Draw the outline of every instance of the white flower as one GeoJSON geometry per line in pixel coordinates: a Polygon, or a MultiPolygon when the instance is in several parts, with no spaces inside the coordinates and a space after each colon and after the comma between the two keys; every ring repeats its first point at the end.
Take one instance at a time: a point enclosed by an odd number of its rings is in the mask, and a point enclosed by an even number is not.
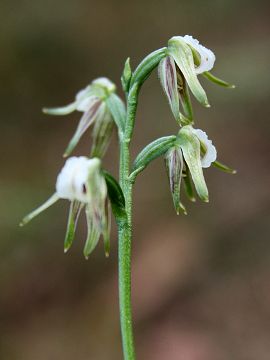
{"type": "Polygon", "coordinates": [[[101,161],[97,158],[90,158],[83,157],[72,157],[68,159],[57,177],[56,186],[56,191],[46,202],[26,216],[22,221],[20,225],[22,226],[26,224],[42,212],[50,207],[60,199],[66,199],[70,201],[70,206],[67,229],[64,245],[64,252],[68,251],[73,242],[78,219],[82,209],[85,209],[87,224],[87,238],[84,249],[84,254],[86,259],[96,246],[101,234],[103,237],[106,257],[109,253],[110,241],[110,219],[109,202],[107,196],[107,186],[104,174],[101,169],[101,161]]]}
{"type": "Polygon", "coordinates": [[[91,154],[94,157],[103,157],[108,147],[115,122],[120,129],[122,130],[125,119],[125,106],[121,99],[115,94],[116,86],[107,78],[101,77],[96,79],[83,89],[77,93],[73,102],[63,107],[51,108],[44,108],[42,112],[52,115],[66,115],[78,110],[83,113],[76,130],[65,151],[64,156],[69,156],[77,145],[83,134],[87,131],[90,126],[94,124],[94,128],[92,133],[93,139],[91,154]]]}
{"type": "Polygon", "coordinates": [[[85,203],[89,202],[89,198],[87,192],[87,183],[90,171],[99,167],[100,165],[100,160],[96,158],[90,159],[86,157],[80,156],[82,157],[72,157],[67,160],[64,166],[60,172],[57,178],[56,185],[56,192],[59,198],[66,199],[71,201],[76,200],[85,203]]]}
{"type": "Polygon", "coordinates": [[[209,71],[213,68],[215,60],[215,56],[213,52],[209,49],[200,44],[198,40],[189,35],[185,35],[183,38],[184,41],[198,52],[200,56],[200,63],[195,69],[196,74],[200,74],[204,72],[209,71]]]}
{"type": "Polygon", "coordinates": [[[192,131],[198,138],[203,145],[205,149],[206,152],[205,153],[201,159],[201,164],[203,168],[207,168],[211,166],[212,162],[216,161],[217,156],[217,152],[215,147],[212,143],[212,142],[208,137],[206,133],[200,129],[192,129],[192,131]]]}

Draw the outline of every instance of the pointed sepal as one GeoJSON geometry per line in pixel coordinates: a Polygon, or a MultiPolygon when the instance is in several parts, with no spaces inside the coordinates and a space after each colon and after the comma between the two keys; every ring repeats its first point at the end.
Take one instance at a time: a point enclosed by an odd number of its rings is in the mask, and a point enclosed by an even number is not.
{"type": "Polygon", "coordinates": [[[68,147],[65,151],[64,156],[65,157],[69,156],[74,149],[78,143],[80,139],[85,132],[90,126],[93,122],[97,121],[97,119],[101,119],[103,118],[105,113],[106,105],[103,103],[97,98],[93,98],[93,100],[89,109],[83,115],[79,123],[74,135],[69,143],[68,147]]]}
{"type": "Polygon", "coordinates": [[[210,81],[218,85],[226,88],[230,88],[232,89],[236,87],[236,86],[225,81],[215,76],[211,73],[207,71],[208,72],[204,72],[202,75],[210,81]]]}
{"type": "Polygon", "coordinates": [[[76,200],[71,202],[69,212],[67,228],[64,243],[64,252],[66,253],[69,249],[71,246],[73,242],[76,228],[78,219],[83,206],[83,204],[76,200]]]}
{"type": "Polygon", "coordinates": [[[185,186],[184,186],[186,193],[186,194],[190,201],[195,202],[196,200],[195,194],[194,193],[192,181],[190,172],[188,168],[186,166],[185,172],[183,177],[184,183],[185,186]]]}
{"type": "Polygon", "coordinates": [[[67,115],[73,112],[77,109],[77,103],[75,102],[72,103],[62,107],[48,108],[43,108],[42,111],[45,114],[49,115],[53,115],[62,116],[67,115]]]}
{"type": "Polygon", "coordinates": [[[106,110],[103,117],[97,117],[96,122],[95,120],[94,127],[92,133],[93,143],[92,141],[91,157],[95,157],[102,158],[105,154],[110,142],[114,124],[111,114],[107,111],[106,110]]]}
{"type": "Polygon", "coordinates": [[[34,218],[58,201],[59,199],[58,195],[55,193],[43,204],[39,207],[33,211],[25,217],[23,219],[19,225],[22,226],[26,225],[29,222],[34,218]]]}
{"type": "Polygon", "coordinates": [[[87,238],[85,243],[84,250],[83,252],[86,259],[88,259],[89,256],[97,246],[100,236],[100,231],[96,226],[93,220],[92,216],[92,212],[88,205],[87,205],[85,210],[87,223],[87,238]]]}
{"type": "Polygon", "coordinates": [[[231,168],[224,164],[218,161],[215,161],[211,164],[213,164],[213,166],[224,172],[232,174],[236,174],[237,172],[236,170],[231,168]]]}
{"type": "Polygon", "coordinates": [[[179,104],[179,100],[177,84],[177,74],[174,60],[171,56],[167,56],[161,60],[158,67],[158,73],[161,84],[165,94],[168,100],[173,114],[176,120],[179,124],[181,123],[180,114],[179,104]]]}
{"type": "Polygon", "coordinates": [[[173,146],[175,147],[170,148],[165,155],[165,163],[171,191],[172,196],[174,205],[177,215],[179,215],[180,211],[185,214],[187,214],[185,207],[182,204],[180,200],[180,194],[182,174],[184,162],[183,161],[182,149],[178,146],[173,146]]]}

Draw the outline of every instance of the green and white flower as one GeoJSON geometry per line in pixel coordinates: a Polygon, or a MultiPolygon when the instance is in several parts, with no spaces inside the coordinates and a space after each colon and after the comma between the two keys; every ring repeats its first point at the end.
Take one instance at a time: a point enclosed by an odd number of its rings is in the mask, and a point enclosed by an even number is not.
{"type": "Polygon", "coordinates": [[[109,202],[107,196],[107,188],[106,181],[101,169],[101,161],[97,158],[90,159],[86,157],[70,157],[67,161],[57,177],[55,194],[46,202],[23,219],[21,225],[24,225],[56,202],[60,199],[66,199],[70,201],[70,206],[67,230],[65,239],[64,248],[65,253],[69,249],[73,242],[77,223],[81,210],[85,208],[88,230],[87,240],[85,244],[84,253],[86,259],[96,246],[101,234],[103,235],[105,250],[105,254],[108,255],[110,244],[109,240],[110,232],[110,219],[109,202]]]}
{"type": "Polygon", "coordinates": [[[208,80],[225,87],[235,87],[227,83],[222,80],[215,77],[209,71],[213,68],[215,61],[215,56],[213,52],[200,44],[198,40],[189,35],[172,37],[168,42],[167,52],[167,56],[160,61],[158,68],[159,77],[164,91],[168,99],[173,115],[180,126],[193,123],[193,116],[192,107],[189,90],[193,93],[194,97],[204,106],[208,107],[210,106],[205,92],[198,79],[198,75],[204,75],[208,80]],[[182,110],[180,112],[180,102],[182,106],[182,110]]]}
{"type": "Polygon", "coordinates": [[[80,120],[76,130],[63,156],[68,156],[76,146],[82,136],[93,123],[94,127],[92,135],[93,140],[91,152],[91,156],[102,158],[104,155],[108,147],[115,122],[118,127],[119,131],[122,130],[125,117],[125,107],[121,99],[115,94],[116,87],[108,78],[102,77],[95,80],[89,85],[76,94],[74,102],[63,107],[55,108],[44,108],[43,112],[50,115],[66,115],[76,111],[83,112],[83,115],[80,120]]]}

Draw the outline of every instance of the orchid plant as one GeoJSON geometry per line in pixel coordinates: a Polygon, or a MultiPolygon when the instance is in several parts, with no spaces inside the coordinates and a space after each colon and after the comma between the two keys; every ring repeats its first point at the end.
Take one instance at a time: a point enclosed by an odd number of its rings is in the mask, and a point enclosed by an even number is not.
{"type": "Polygon", "coordinates": [[[204,202],[209,202],[208,190],[202,170],[212,165],[228,173],[236,173],[233,169],[217,161],[217,150],[204,131],[194,128],[194,119],[190,92],[200,104],[206,107],[210,106],[205,92],[197,77],[201,75],[216,84],[228,88],[235,87],[209,73],[215,62],[215,54],[203,46],[190,35],[172,37],[168,42],[168,45],[151,53],[132,71],[129,57],[126,61],[121,79],[123,90],[125,94],[126,104],[116,93],[116,87],[108,78],[99,78],[93,81],[84,89],[78,92],[73,102],[65,107],[43,109],[44,113],[52,115],[65,115],[77,110],[83,113],[76,130],[64,153],[64,157],[70,156],[83,134],[92,126],[92,143],[89,157],[68,157],[57,178],[55,192],[50,199],[23,219],[22,226],[60,199],[70,200],[70,208],[64,246],[65,253],[72,246],[78,218],[84,208],[86,216],[88,232],[83,253],[87,259],[102,235],[106,256],[110,255],[110,241],[111,209],[118,227],[119,261],[119,285],[120,319],[124,360],[135,360],[135,355],[132,322],[131,295],[131,260],[133,188],[136,178],[150,162],[159,157],[164,157],[174,206],[177,214],[187,212],[180,196],[182,187],[191,201],[195,201],[196,195],[204,202]],[[146,146],[131,164],[130,146],[134,128],[140,88],[155,68],[158,68],[158,75],[173,116],[180,127],[176,135],[168,135],[155,140],[146,146]],[[119,182],[102,167],[102,159],[108,147],[114,127],[118,133],[120,158],[119,171],[119,182]]]}

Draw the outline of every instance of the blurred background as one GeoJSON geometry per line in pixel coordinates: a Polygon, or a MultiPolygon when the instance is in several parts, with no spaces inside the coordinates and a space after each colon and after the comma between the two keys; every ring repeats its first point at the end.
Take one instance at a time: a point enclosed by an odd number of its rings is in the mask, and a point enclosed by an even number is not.
{"type": "MultiPolygon", "coordinates": [[[[0,358],[11,360],[80,359],[117,360],[122,359],[118,313],[117,276],[117,242],[115,224],[113,228],[111,257],[105,260],[101,243],[87,262],[82,254],[86,231],[85,218],[81,219],[74,244],[68,254],[62,254],[69,202],[62,201],[24,228],[17,227],[21,218],[49,197],[54,191],[56,177],[64,162],[61,156],[80,118],[78,112],[62,118],[44,116],[41,107],[63,105],[72,101],[74,94],[96,77],[107,76],[117,83],[121,96],[120,78],[125,59],[130,55],[133,68],[149,52],[165,45],[172,35],[191,34],[216,53],[217,58],[214,74],[237,85],[235,90],[223,89],[201,79],[213,107],[206,109],[194,103],[197,126],[206,130],[218,150],[219,160],[237,169],[239,173],[234,176],[222,173],[214,168],[204,171],[210,193],[210,204],[190,203],[183,198],[189,213],[187,217],[175,215],[162,159],[154,161],[139,177],[135,187],[133,259],[133,299],[135,330],[138,360],[268,360],[270,351],[270,212],[269,121],[267,117],[270,85],[269,10],[268,1],[198,0],[181,1],[65,0],[2,0],[0,15],[0,71],[1,131],[0,220],[1,224],[0,261],[0,358]]],[[[173,134],[177,128],[154,71],[142,90],[132,151],[134,156],[146,144],[159,136],[173,134]]],[[[117,176],[118,156],[116,134],[105,160],[106,167],[117,176]]],[[[89,131],[75,151],[77,155],[88,154],[89,145],[89,131]]]]}

